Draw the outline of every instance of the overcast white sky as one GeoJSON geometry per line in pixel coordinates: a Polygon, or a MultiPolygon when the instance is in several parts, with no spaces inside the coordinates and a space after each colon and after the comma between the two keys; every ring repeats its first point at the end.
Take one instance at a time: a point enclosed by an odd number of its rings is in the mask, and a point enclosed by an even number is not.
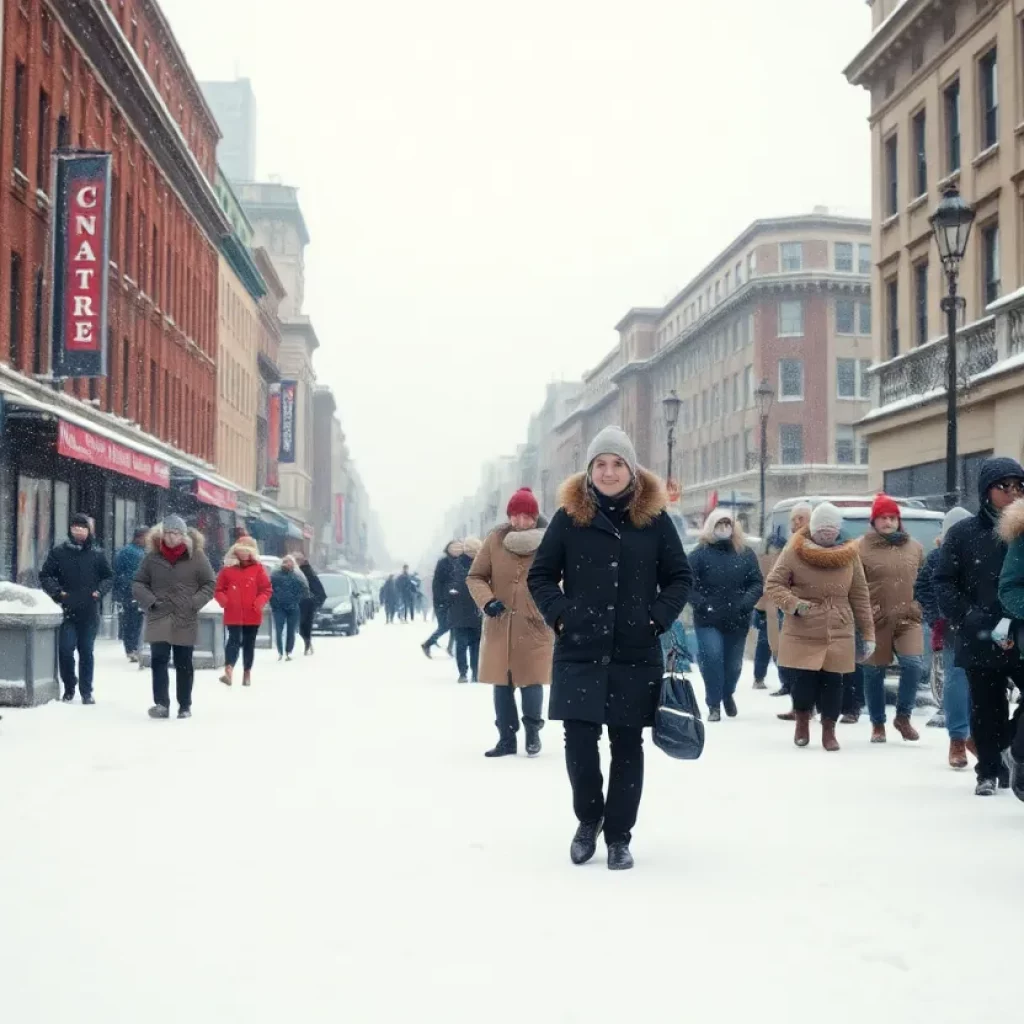
{"type": "Polygon", "coordinates": [[[724,4],[674,0],[524,0],[513,6],[472,0],[288,0],[160,0],[199,79],[251,77],[258,103],[258,172],[297,185],[312,240],[307,253],[306,307],[318,331],[317,375],[337,394],[343,425],[396,559],[416,559],[432,536],[445,509],[475,489],[484,460],[515,449],[551,378],[578,375],[601,358],[615,341],[613,326],[629,306],[661,304],[755,217],[807,212],[816,204],[869,215],[868,97],[847,84],[840,71],[870,33],[870,13],[863,0],[732,0],[724,4]]]}

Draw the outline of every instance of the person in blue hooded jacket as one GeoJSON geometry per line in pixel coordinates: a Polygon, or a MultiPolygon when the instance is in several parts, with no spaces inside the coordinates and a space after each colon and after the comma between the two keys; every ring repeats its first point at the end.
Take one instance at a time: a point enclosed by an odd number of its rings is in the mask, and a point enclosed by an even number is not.
{"type": "Polygon", "coordinates": [[[271,575],[272,594],[270,602],[274,625],[276,646],[279,654],[279,661],[283,658],[290,661],[295,642],[296,633],[300,620],[301,601],[309,594],[308,587],[301,573],[297,571],[294,558],[289,555],[283,558],[280,567],[271,575]]]}
{"type": "Polygon", "coordinates": [[[113,569],[114,574],[113,597],[120,607],[121,617],[121,636],[126,655],[132,661],[137,661],[143,618],[142,611],[132,594],[132,584],[145,555],[145,545],[149,530],[147,526],[138,526],[134,532],[132,543],[124,546],[116,553],[113,569]]]}

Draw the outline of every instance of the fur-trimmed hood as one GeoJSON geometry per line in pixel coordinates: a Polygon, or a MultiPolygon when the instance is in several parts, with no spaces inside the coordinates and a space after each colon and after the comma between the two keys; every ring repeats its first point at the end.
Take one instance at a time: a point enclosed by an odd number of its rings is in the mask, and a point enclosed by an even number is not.
{"type": "Polygon", "coordinates": [[[515,530],[510,527],[506,527],[502,539],[502,544],[505,549],[514,555],[521,557],[526,557],[534,553],[539,547],[545,532],[544,528],[535,528],[527,530],[515,530]]]}
{"type": "Polygon", "coordinates": [[[734,550],[738,552],[743,550],[746,546],[745,536],[742,527],[734,515],[729,509],[716,507],[707,516],[699,534],[699,543],[706,545],[718,544],[718,539],[713,532],[720,520],[727,519],[734,525],[731,540],[734,550]]]}
{"type": "Polygon", "coordinates": [[[808,526],[793,535],[789,543],[800,558],[809,565],[822,569],[837,569],[847,567],[858,555],[858,544],[856,540],[851,540],[829,548],[822,547],[811,539],[808,526]]]}
{"type": "MultiPolygon", "coordinates": [[[[649,527],[668,506],[668,497],[662,481],[654,473],[639,467],[634,482],[634,489],[628,504],[629,517],[635,528],[649,527]]],[[[568,478],[559,489],[559,503],[576,526],[584,527],[592,524],[597,512],[597,504],[588,487],[587,472],[580,472],[568,478]]]]}
{"type": "Polygon", "coordinates": [[[223,563],[224,567],[237,567],[240,563],[239,551],[243,548],[250,552],[252,560],[258,561],[260,556],[257,542],[251,537],[247,536],[238,539],[228,550],[224,556],[223,563]]]}
{"type": "Polygon", "coordinates": [[[1009,544],[1024,534],[1024,499],[1018,499],[1002,511],[998,521],[998,532],[1003,541],[1009,544]]]}
{"type": "MultiPolygon", "coordinates": [[[[190,557],[196,552],[202,552],[205,548],[205,541],[202,535],[193,527],[189,527],[184,539],[190,557]]],[[[158,524],[151,529],[147,535],[146,542],[146,553],[159,553],[160,546],[164,533],[162,524],[158,524]]]]}

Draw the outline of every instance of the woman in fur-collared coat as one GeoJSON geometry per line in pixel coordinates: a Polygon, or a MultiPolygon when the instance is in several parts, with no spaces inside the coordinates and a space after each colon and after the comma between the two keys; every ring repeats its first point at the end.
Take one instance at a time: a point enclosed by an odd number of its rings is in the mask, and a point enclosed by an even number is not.
{"type": "Polygon", "coordinates": [[[499,741],[485,756],[498,757],[517,754],[517,735],[520,724],[514,694],[520,692],[527,754],[534,757],[541,749],[539,732],[543,725],[543,686],[550,683],[554,635],[544,621],[527,588],[527,577],[545,530],[539,526],[540,509],[530,488],[522,488],[513,495],[507,506],[508,522],[491,532],[473,562],[466,581],[471,596],[485,617],[484,621],[479,681],[494,685],[494,702],[499,741]]]}
{"type": "Polygon", "coordinates": [[[666,511],[667,499],[661,480],[638,466],[633,444],[620,428],[610,426],[597,435],[588,450],[587,471],[569,478],[561,489],[560,506],[545,534],[529,574],[529,589],[546,622],[556,633],[549,718],[564,722],[567,766],[579,825],[570,850],[573,863],[582,864],[594,856],[598,836],[604,830],[610,869],[632,868],[629,844],[639,808],[643,782],[642,730],[652,725],[664,669],[659,637],[669,629],[684,607],[690,589],[690,572],[678,533],[666,511]],[[612,754],[608,794],[604,796],[598,745],[603,725],[608,727],[612,754]]]}

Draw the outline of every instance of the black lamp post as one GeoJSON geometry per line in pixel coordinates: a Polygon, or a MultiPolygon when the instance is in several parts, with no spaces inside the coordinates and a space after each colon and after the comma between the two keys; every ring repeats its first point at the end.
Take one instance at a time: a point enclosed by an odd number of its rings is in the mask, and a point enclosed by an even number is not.
{"type": "Polygon", "coordinates": [[[673,453],[675,441],[675,429],[678,422],[682,401],[675,390],[671,390],[667,396],[662,400],[665,421],[667,428],[667,447],[668,451],[667,466],[667,481],[673,481],[673,453]]]}
{"type": "Polygon", "coordinates": [[[952,187],[944,191],[943,197],[930,220],[946,276],[947,294],[942,298],[941,307],[946,314],[947,326],[947,427],[946,450],[946,484],[945,505],[948,510],[958,504],[958,454],[956,329],[959,300],[957,296],[960,265],[965,253],[975,215],[973,208],[963,200],[957,189],[952,187]]]}
{"type": "Polygon", "coordinates": [[[754,394],[760,422],[761,433],[760,442],[759,474],[760,492],[760,537],[764,537],[766,513],[766,468],[768,460],[768,451],[767,436],[768,418],[775,394],[767,379],[763,378],[754,394]]]}

